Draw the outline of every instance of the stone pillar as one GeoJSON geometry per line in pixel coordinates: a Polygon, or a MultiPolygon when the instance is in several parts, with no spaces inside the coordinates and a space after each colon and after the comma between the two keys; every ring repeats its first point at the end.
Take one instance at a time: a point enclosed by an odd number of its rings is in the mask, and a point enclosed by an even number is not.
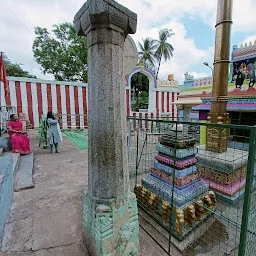
{"type": "Polygon", "coordinates": [[[186,105],[183,109],[183,121],[190,122],[191,122],[190,114],[191,112],[192,107],[186,107],[186,105]]]}
{"type": "Polygon", "coordinates": [[[123,57],[124,43],[127,35],[136,33],[137,15],[113,0],[88,0],[77,13],[74,20],[78,35],[87,37],[88,51],[88,86],[89,90],[88,101],[88,111],[89,155],[88,159],[89,165],[88,190],[85,196],[83,206],[84,240],[91,255],[136,255],[139,247],[139,234],[137,201],[134,193],[130,192],[127,149],[126,142],[125,93],[125,88],[123,84],[123,57]]]}

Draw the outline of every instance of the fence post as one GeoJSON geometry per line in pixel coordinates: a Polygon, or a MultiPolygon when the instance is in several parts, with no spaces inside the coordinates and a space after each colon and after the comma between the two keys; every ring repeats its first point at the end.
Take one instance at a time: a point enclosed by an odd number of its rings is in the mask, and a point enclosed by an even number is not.
{"type": "Polygon", "coordinates": [[[250,209],[250,202],[252,189],[253,181],[254,169],[256,146],[256,126],[253,126],[250,131],[249,152],[248,162],[247,169],[246,183],[244,199],[243,211],[242,220],[241,230],[240,237],[239,252],[238,256],[244,256],[245,254],[246,243],[247,237],[247,232],[249,219],[250,209]]]}

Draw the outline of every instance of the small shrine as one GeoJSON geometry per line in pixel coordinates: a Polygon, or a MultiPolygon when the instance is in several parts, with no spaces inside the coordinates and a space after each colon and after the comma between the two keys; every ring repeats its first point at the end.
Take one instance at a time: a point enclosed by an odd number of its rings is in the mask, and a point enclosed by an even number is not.
{"type": "Polygon", "coordinates": [[[142,180],[142,185],[136,185],[135,192],[140,206],[145,210],[165,228],[169,232],[180,241],[181,241],[209,217],[210,217],[216,206],[216,197],[214,192],[209,190],[208,185],[201,180],[198,172],[196,155],[199,150],[195,147],[196,139],[191,135],[186,135],[189,131],[182,131],[177,134],[175,130],[162,135],[158,137],[159,142],[156,146],[157,154],[150,174],[142,180]]]}

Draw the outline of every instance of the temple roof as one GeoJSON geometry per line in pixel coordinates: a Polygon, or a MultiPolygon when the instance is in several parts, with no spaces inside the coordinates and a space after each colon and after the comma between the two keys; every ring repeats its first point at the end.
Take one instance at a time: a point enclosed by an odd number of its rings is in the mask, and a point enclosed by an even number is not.
{"type": "MultiPolygon", "coordinates": [[[[256,110],[256,97],[254,96],[248,97],[244,96],[244,97],[233,98],[229,98],[227,106],[227,110],[230,111],[236,111],[243,112],[241,111],[251,112],[255,112],[256,110]]],[[[199,105],[192,108],[194,110],[201,111],[199,110],[209,111],[211,108],[211,99],[209,98],[202,98],[202,104],[199,105]]]]}
{"type": "Polygon", "coordinates": [[[256,45],[255,43],[252,45],[247,46],[243,47],[241,44],[241,48],[239,48],[236,46],[233,47],[232,56],[232,61],[230,62],[234,62],[239,61],[256,57],[256,45]]]}

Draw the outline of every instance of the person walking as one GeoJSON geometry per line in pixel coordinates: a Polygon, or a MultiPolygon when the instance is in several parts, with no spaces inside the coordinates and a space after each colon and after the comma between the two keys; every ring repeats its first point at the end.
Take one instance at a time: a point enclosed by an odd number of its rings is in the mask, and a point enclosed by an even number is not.
{"type": "Polygon", "coordinates": [[[50,152],[52,155],[53,151],[53,147],[55,147],[55,153],[59,153],[58,148],[59,144],[62,142],[62,138],[61,133],[59,127],[58,120],[56,120],[52,112],[48,112],[47,117],[47,121],[46,119],[48,131],[48,135],[50,147],[50,152]]]}

